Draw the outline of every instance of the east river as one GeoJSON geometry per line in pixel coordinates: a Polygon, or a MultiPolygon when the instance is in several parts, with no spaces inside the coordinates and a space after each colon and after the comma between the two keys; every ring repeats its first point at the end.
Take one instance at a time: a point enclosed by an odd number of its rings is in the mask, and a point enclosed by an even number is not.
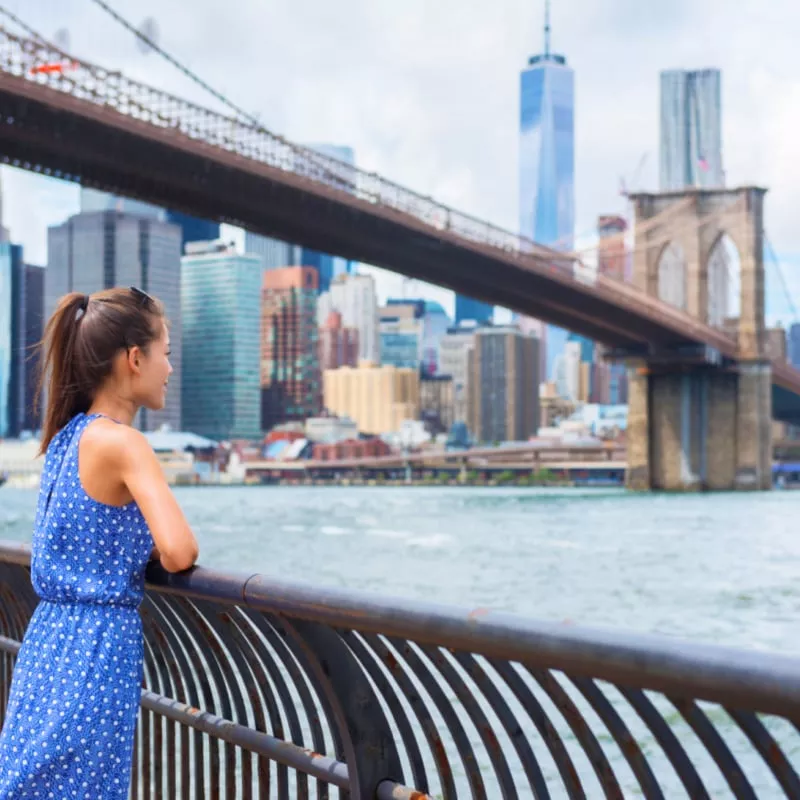
{"type": "MultiPolygon", "coordinates": [[[[617,490],[412,487],[408,488],[267,487],[183,488],[175,491],[201,543],[201,563],[207,567],[263,573],[304,583],[360,589],[377,594],[503,610],[534,618],[663,634],[714,643],[800,655],[800,492],[703,495],[636,495],[617,490]]],[[[36,492],[0,487],[0,540],[31,541],[36,492]]],[[[712,796],[730,796],[721,777],[713,783],[712,796]]],[[[790,748],[789,758],[800,760],[796,747],[776,731],[790,748]]],[[[774,796],[764,783],[758,796],[774,796]]]]}

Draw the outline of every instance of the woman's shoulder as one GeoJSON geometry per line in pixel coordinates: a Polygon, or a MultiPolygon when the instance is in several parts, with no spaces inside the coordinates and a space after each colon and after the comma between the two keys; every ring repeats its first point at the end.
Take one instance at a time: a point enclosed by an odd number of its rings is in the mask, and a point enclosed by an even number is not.
{"type": "Polygon", "coordinates": [[[146,442],[146,438],[140,431],[125,424],[121,424],[104,416],[92,416],[89,420],[82,435],[82,444],[100,452],[108,451],[112,455],[118,456],[125,455],[138,448],[142,441],[146,442]]]}

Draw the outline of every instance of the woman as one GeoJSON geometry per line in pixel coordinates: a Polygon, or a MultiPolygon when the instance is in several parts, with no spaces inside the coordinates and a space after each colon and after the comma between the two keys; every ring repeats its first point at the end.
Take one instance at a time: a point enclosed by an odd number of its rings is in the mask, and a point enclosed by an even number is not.
{"type": "Polygon", "coordinates": [[[0,800],[39,798],[125,800],[128,796],[134,734],[142,680],[143,643],[138,607],[143,597],[145,568],[150,557],[159,558],[164,568],[174,573],[191,568],[198,556],[198,544],[166,482],[155,455],[142,434],[130,426],[139,408],[163,409],[171,371],[168,327],[162,304],[136,288],[107,290],[88,296],[74,292],[62,298],[45,331],[43,380],[47,398],[42,444],[45,455],[32,548],[31,577],[40,600],[27,629],[15,667],[4,726],[0,735],[0,800]]]}

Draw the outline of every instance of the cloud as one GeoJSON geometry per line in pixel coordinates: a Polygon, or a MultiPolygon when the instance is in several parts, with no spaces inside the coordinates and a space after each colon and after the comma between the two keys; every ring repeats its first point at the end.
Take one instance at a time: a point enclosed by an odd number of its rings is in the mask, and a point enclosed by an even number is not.
{"type": "MultiPolygon", "coordinates": [[[[381,0],[227,0],[194,0],[190,9],[183,0],[113,0],[113,6],[136,23],[151,15],[158,20],[163,46],[277,131],[299,141],[332,142],[353,145],[360,166],[510,229],[517,225],[517,144],[519,71],[542,44],[540,4],[517,0],[491,4],[481,0],[407,0],[402,4],[381,0]]],[[[733,14],[728,0],[677,0],[671,3],[644,3],[639,0],[576,0],[553,4],[553,49],[566,55],[576,72],[576,180],[577,234],[590,232],[598,214],[625,210],[618,192],[620,175],[630,178],[645,153],[640,187],[656,189],[658,164],[658,73],[663,68],[717,66],[723,70],[724,160],[730,185],[751,182],[769,186],[766,227],[778,252],[800,252],[794,216],[800,200],[800,165],[794,140],[800,124],[800,73],[796,65],[796,31],[800,26],[800,4],[782,0],[739,0],[733,14]]],[[[142,56],[130,36],[88,0],[6,0],[9,6],[48,36],[64,25],[70,28],[75,53],[191,99],[214,103],[155,55],[142,56]]],[[[47,225],[71,204],[36,177],[6,178],[6,204],[12,233],[39,257],[47,225]]]]}

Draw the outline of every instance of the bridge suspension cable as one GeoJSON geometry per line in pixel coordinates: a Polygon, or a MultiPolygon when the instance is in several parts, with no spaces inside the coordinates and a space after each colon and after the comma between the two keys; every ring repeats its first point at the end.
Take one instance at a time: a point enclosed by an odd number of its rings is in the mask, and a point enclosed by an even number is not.
{"type": "Polygon", "coordinates": [[[46,39],[34,29],[28,25],[10,10],[0,4],[0,15],[4,16],[14,24],[20,28],[28,35],[47,47],[57,51],[66,56],[60,48],[46,39]]]}
{"type": "MultiPolygon", "coordinates": [[[[99,7],[150,49],[158,54],[190,80],[236,114],[239,119],[259,130],[279,139],[327,173],[328,177],[333,178],[341,182],[342,176],[328,170],[314,150],[289,142],[279,135],[265,128],[257,116],[246,111],[232,101],[228,97],[217,90],[169,53],[150,37],[127,20],[104,0],[91,0],[99,7]]],[[[338,159],[326,157],[334,162],[338,159]]]]}
{"type": "Polygon", "coordinates": [[[193,82],[243,119],[257,127],[263,127],[256,117],[242,109],[205,81],[190,69],[175,58],[144,33],[123,17],[104,0],[91,0],[98,6],[136,37],[145,45],[159,55],[193,82]]]}
{"type": "Polygon", "coordinates": [[[785,273],[779,260],[776,255],[766,231],[763,231],[763,235],[764,243],[772,263],[778,276],[782,289],[787,301],[794,323],[799,321],[797,309],[791,295],[785,273]]]}

